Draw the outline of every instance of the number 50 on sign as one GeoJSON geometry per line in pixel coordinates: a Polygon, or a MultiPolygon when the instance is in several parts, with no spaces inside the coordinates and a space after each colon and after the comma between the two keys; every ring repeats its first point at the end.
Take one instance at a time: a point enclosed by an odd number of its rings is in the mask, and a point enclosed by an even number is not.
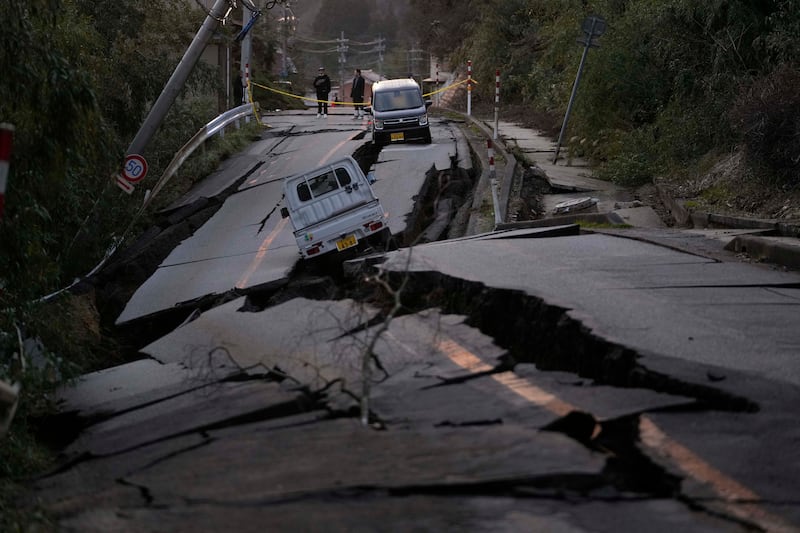
{"type": "Polygon", "coordinates": [[[126,180],[132,183],[140,182],[146,175],[148,169],[146,160],[141,155],[135,154],[131,154],[126,156],[123,168],[123,175],[126,180]]]}

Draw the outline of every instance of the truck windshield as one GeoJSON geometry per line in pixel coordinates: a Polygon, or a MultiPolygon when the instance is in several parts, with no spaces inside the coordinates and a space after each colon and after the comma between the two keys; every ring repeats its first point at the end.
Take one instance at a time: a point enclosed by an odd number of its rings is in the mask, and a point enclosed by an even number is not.
{"type": "Polygon", "coordinates": [[[390,111],[413,108],[424,106],[424,104],[419,90],[414,88],[389,91],[382,91],[377,93],[374,97],[373,108],[378,111],[390,111]]]}

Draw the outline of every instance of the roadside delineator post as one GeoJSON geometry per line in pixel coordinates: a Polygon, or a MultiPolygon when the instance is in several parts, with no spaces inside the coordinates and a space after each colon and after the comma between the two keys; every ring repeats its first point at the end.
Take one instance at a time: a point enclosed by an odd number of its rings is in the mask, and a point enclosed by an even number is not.
{"type": "Polygon", "coordinates": [[[494,119],[494,126],[493,139],[498,139],[499,111],[500,85],[500,70],[496,68],[496,85],[495,96],[494,119]]]}
{"type": "Polygon", "coordinates": [[[496,174],[494,156],[494,150],[492,140],[487,140],[488,155],[489,161],[489,168],[490,184],[492,195],[493,207],[495,218],[495,225],[502,223],[502,218],[500,212],[498,193],[498,183],[496,178],[496,174]]]}
{"type": "Polygon", "coordinates": [[[468,59],[467,64],[468,73],[467,88],[467,116],[471,116],[471,103],[472,81],[472,61],[468,59]]]}
{"type": "Polygon", "coordinates": [[[0,219],[2,219],[5,201],[5,193],[7,185],[7,178],[9,170],[11,153],[12,152],[13,136],[15,128],[12,124],[6,123],[0,123],[0,219]]]}
{"type": "MultiPolygon", "coordinates": [[[[244,102],[242,103],[247,103],[251,101],[252,98],[250,94],[251,87],[250,82],[250,76],[249,63],[245,63],[245,80],[244,102]]],[[[245,119],[245,123],[250,123],[250,117],[246,115],[245,119]]]]}

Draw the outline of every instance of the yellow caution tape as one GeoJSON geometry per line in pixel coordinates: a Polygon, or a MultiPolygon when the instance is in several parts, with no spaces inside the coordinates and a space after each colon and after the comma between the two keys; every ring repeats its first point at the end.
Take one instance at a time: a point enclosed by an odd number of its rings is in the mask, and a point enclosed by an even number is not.
{"type": "MultiPolygon", "coordinates": [[[[340,101],[322,100],[317,99],[286,92],[251,81],[250,85],[292,98],[317,103],[324,103],[341,106],[370,105],[366,103],[357,103],[340,101]]],[[[479,83],[474,79],[467,79],[453,83],[440,89],[427,93],[423,94],[423,97],[427,97],[456,88],[456,87],[465,83],[471,83],[476,85],[479,83]]],[[[250,96],[250,100],[252,103],[252,94],[248,87],[248,95],[250,96]]]]}
{"type": "Polygon", "coordinates": [[[438,93],[450,90],[462,84],[470,82],[477,85],[477,82],[473,79],[467,79],[451,84],[440,89],[427,93],[423,95],[425,97],[434,95],[438,93]]]}

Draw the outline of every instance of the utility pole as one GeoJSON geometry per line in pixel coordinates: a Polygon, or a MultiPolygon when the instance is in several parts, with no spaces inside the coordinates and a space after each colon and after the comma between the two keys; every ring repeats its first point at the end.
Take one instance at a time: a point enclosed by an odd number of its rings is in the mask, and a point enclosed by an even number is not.
{"type": "Polygon", "coordinates": [[[384,42],[385,40],[379,33],[377,49],[378,53],[378,66],[379,64],[378,75],[383,78],[383,65],[384,57],[383,53],[385,50],[384,42]]]}
{"type": "Polygon", "coordinates": [[[162,122],[177,96],[183,87],[190,74],[221,20],[225,18],[229,11],[227,0],[216,0],[213,6],[191,44],[148,114],[127,150],[125,154],[141,154],[162,122]]]}
{"type": "MultiPolygon", "coordinates": [[[[252,45],[252,39],[251,32],[248,31],[241,41],[240,67],[243,81],[245,85],[243,93],[244,102],[238,102],[237,106],[248,101],[248,93],[250,86],[250,69],[252,45]]],[[[245,21],[246,14],[249,13],[251,19],[256,17],[256,13],[251,12],[242,6],[242,24],[244,28],[249,21],[245,21]]],[[[246,123],[250,123],[250,115],[244,118],[246,123]]]]}
{"type": "Polygon", "coordinates": [[[412,46],[409,52],[409,74],[412,78],[417,71],[418,54],[422,52],[422,50],[418,48],[418,43],[414,42],[416,43],[412,43],[412,46]]]}
{"type": "Polygon", "coordinates": [[[289,74],[290,60],[288,56],[289,37],[294,34],[296,29],[295,24],[295,17],[288,0],[283,1],[283,17],[282,21],[283,29],[282,36],[283,40],[282,67],[282,79],[288,79],[289,74]]]}
{"type": "MultiPolygon", "coordinates": [[[[349,48],[347,44],[349,40],[344,38],[344,31],[341,31],[340,37],[338,40],[337,52],[339,52],[339,56],[338,60],[339,66],[339,90],[342,91],[344,87],[344,73],[346,62],[346,53],[349,48]]],[[[341,100],[345,100],[343,96],[340,94],[341,100]]]]}
{"type": "Polygon", "coordinates": [[[282,65],[281,76],[283,80],[287,79],[287,51],[288,31],[287,8],[286,2],[283,6],[283,40],[282,61],[282,65]]]}

